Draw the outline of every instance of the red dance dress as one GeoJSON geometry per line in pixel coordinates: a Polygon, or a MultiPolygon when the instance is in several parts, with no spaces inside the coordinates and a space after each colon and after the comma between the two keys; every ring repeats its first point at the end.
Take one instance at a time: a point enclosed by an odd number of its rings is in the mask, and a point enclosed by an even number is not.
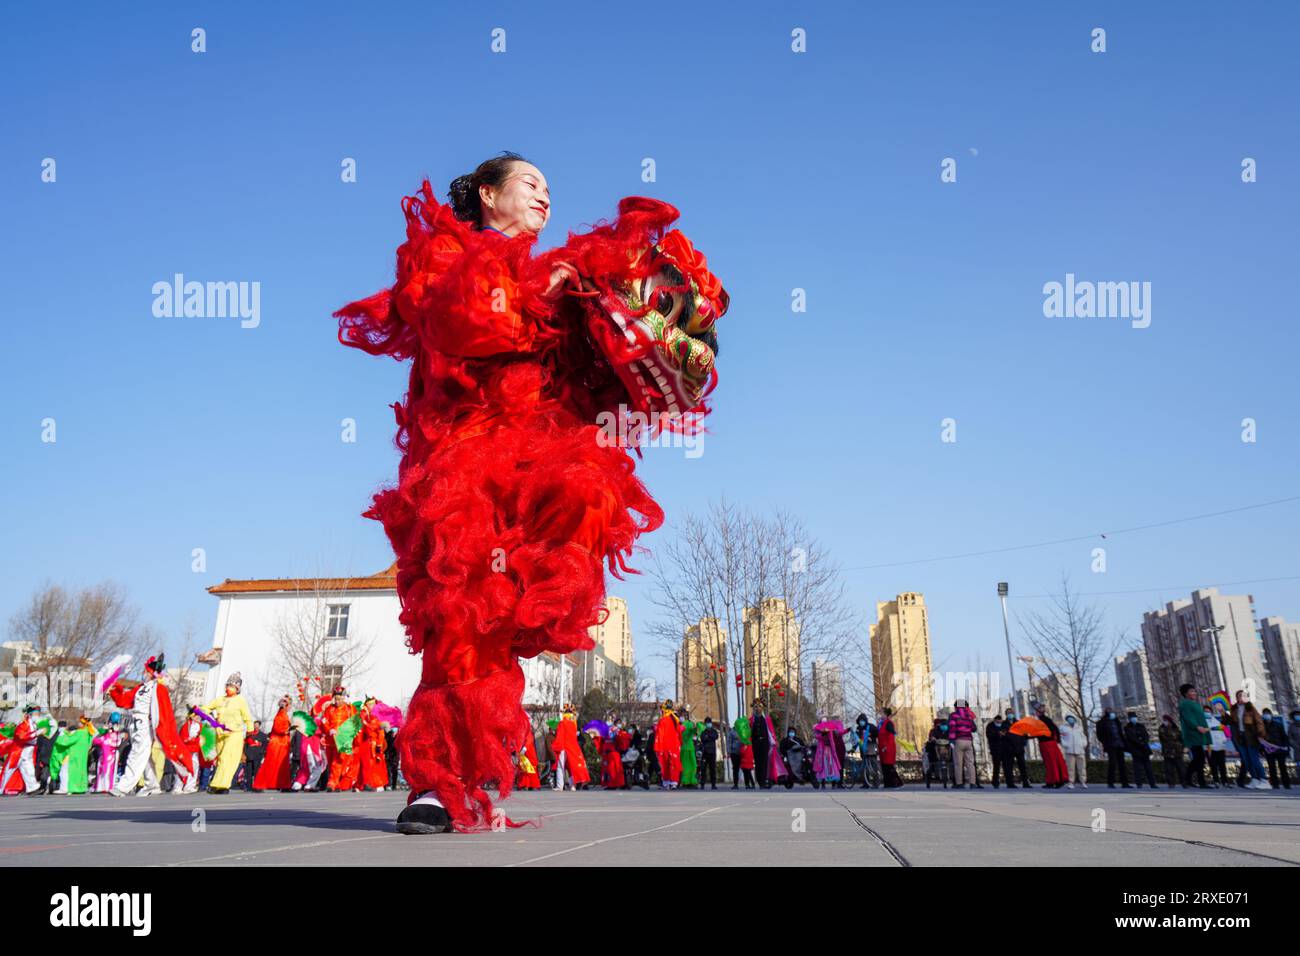
{"type": "MultiPolygon", "coordinates": [[[[427,790],[437,795],[458,831],[487,829],[492,817],[491,787],[504,799],[515,781],[514,758],[530,729],[521,701],[525,679],[518,660],[549,652],[565,655],[594,647],[587,629],[604,618],[604,570],[625,571],[637,537],[663,524],[663,512],[636,475],[627,449],[601,439],[596,417],[628,403],[627,388],[600,355],[618,342],[595,343],[573,296],[546,297],[555,261],[577,261],[585,276],[623,272],[679,215],[670,204],[635,196],[621,201],[617,222],[568,238],[567,246],[533,257],[534,235],[509,236],[462,221],[434,198],[427,180],[418,194],[403,201],[408,237],[397,253],[396,282],[391,288],[339,310],[341,343],[411,363],[408,393],[395,408],[400,460],[397,485],[377,493],[366,516],[381,521],[396,554],[396,580],[408,646],[422,658],[422,675],[396,743],[413,800],[427,790]]],[[[682,253],[697,288],[720,290],[701,258],[682,253]]],[[[711,301],[715,315],[726,310],[721,290],[711,301]]],[[[683,237],[672,246],[690,249],[683,237]]]]}
{"type": "Polygon", "coordinates": [[[289,753],[292,731],[288,711],[282,708],[275,715],[264,758],[254,778],[252,786],[254,790],[288,790],[291,786],[289,753]]]}

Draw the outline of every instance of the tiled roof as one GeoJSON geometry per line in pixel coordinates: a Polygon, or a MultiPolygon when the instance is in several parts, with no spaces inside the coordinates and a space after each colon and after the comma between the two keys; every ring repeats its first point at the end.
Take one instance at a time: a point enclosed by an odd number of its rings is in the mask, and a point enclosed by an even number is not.
{"type": "Polygon", "coordinates": [[[396,590],[396,561],[389,568],[368,577],[307,579],[280,579],[226,580],[220,584],[207,588],[209,593],[216,595],[263,592],[321,592],[384,590],[396,590]]]}

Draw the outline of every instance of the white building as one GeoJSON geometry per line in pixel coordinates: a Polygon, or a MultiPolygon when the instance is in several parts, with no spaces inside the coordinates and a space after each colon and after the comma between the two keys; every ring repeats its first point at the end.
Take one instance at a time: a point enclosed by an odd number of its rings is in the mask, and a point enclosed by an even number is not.
{"type": "MultiPolygon", "coordinates": [[[[273,717],[277,700],[286,692],[296,698],[296,684],[305,679],[308,700],[342,682],[354,700],[367,693],[404,711],[420,680],[420,659],[410,654],[399,618],[394,565],[372,576],[355,578],[228,580],[207,590],[219,599],[212,648],[198,656],[199,663],[209,665],[203,690],[204,701],[221,695],[227,675],[238,671],[243,679],[243,693],[255,718],[265,721],[273,717]]],[[[524,703],[559,707],[562,696],[575,694],[574,660],[548,654],[521,662],[526,679],[524,703]]]]}

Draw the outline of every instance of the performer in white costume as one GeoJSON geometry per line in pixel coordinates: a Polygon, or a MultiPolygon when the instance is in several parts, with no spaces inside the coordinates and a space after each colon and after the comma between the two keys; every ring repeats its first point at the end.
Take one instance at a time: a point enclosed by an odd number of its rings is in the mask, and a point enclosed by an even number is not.
{"type": "Polygon", "coordinates": [[[129,732],[130,748],[125,768],[115,788],[109,791],[115,796],[128,796],[143,778],[142,797],[162,793],[152,759],[154,741],[158,742],[167,758],[173,761],[178,776],[188,781],[189,773],[179,741],[168,689],[159,680],[165,668],[163,654],[148,658],[144,666],[143,682],[129,692],[116,683],[107,691],[118,706],[130,711],[132,724],[129,732]]]}

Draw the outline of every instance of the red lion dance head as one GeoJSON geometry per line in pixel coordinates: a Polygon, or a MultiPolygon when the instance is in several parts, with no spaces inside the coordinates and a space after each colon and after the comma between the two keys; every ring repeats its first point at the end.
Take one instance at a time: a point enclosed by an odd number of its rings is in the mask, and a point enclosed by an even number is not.
{"type": "Polygon", "coordinates": [[[583,235],[572,235],[560,252],[571,258],[583,279],[584,293],[578,293],[585,326],[598,351],[623,385],[630,408],[660,421],[707,411],[703,401],[716,383],[715,359],[719,349],[715,324],[728,310],[729,297],[718,278],[707,268],[707,260],[681,231],[663,231],[679,214],[671,204],[643,197],[627,197],[620,202],[617,222],[583,235]]]}

